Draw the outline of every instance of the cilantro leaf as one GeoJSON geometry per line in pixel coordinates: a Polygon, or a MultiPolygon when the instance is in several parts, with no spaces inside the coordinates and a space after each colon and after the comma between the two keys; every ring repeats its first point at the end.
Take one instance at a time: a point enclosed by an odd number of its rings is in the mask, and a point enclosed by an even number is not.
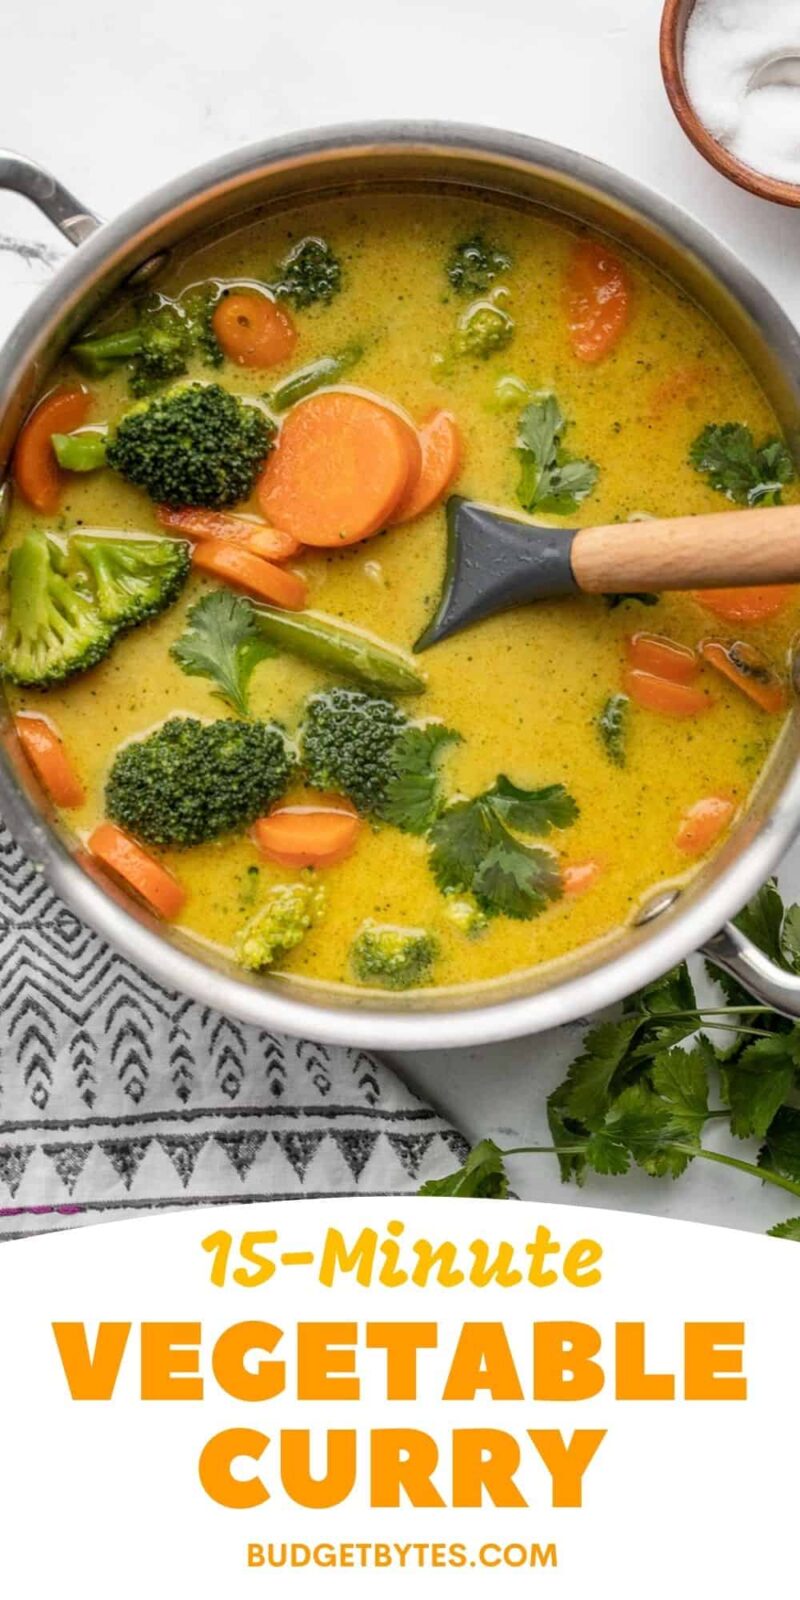
{"type": "Polygon", "coordinates": [[[520,920],[530,919],[544,911],[548,902],[560,898],[562,891],[561,874],[555,857],[547,850],[532,848],[509,836],[507,840],[493,845],[482,861],[472,880],[472,890],[480,908],[486,913],[497,914],[520,920]]]}
{"type": "Polygon", "coordinates": [[[708,1072],[715,1062],[715,1053],[707,1040],[701,1038],[691,1051],[673,1048],[654,1057],[650,1079],[654,1090],[668,1107],[676,1121],[689,1131],[698,1133],[708,1118],[708,1072]]]}
{"type": "Polygon", "coordinates": [[[547,1103],[547,1119],[554,1146],[558,1152],[557,1156],[562,1183],[568,1183],[573,1177],[579,1186],[584,1185],[587,1167],[586,1154],[579,1147],[587,1143],[586,1130],[567,1114],[565,1086],[563,1085],[549,1096],[547,1103]]]}
{"type": "Polygon", "coordinates": [[[432,827],[430,834],[431,851],[430,866],[439,888],[445,891],[470,890],[476,873],[492,846],[494,833],[491,815],[479,801],[460,801],[449,807],[432,827]]]}
{"type": "Polygon", "coordinates": [[[632,1041],[640,1025],[639,1017],[625,1017],[619,1021],[602,1023],[586,1034],[583,1050],[570,1067],[563,1085],[563,1097],[560,1102],[563,1112],[576,1121],[589,1126],[600,1122],[608,1109],[613,1084],[625,1061],[632,1041]]]}
{"type": "Polygon", "coordinates": [[[757,448],[750,428],[740,423],[707,424],[692,444],[689,457],[691,465],[706,475],[712,488],[726,495],[729,500],[741,505],[780,504],[782,488],[795,478],[794,462],[785,444],[778,438],[769,439],[757,448]]]}
{"type": "Polygon", "coordinates": [[[208,677],[215,685],[214,695],[228,703],[243,717],[249,716],[248,685],[254,668],[261,661],[276,654],[274,647],[263,637],[253,608],[249,601],[223,588],[202,597],[188,612],[186,630],[171,647],[170,654],[188,676],[208,677]]]}
{"type": "Polygon", "coordinates": [[[595,726],[609,760],[618,767],[624,767],[626,763],[626,749],[628,726],[629,699],[627,695],[619,693],[609,697],[595,720],[595,726]]]}
{"type": "Polygon", "coordinates": [[[787,1220],[774,1226],[768,1230],[768,1235],[772,1237],[792,1240],[800,1242],[800,1217],[794,1217],[787,1220]]]}
{"type": "Polygon", "coordinates": [[[723,1067],[724,1088],[731,1107],[731,1130],[738,1137],[764,1137],[793,1085],[797,1066],[797,1045],[791,1034],[776,1033],[768,1037],[761,1038],[738,1053],[734,1061],[723,1067]]]}
{"type": "Polygon", "coordinates": [[[554,784],[535,790],[526,790],[515,785],[505,775],[499,775],[491,789],[486,792],[485,799],[494,814],[510,827],[521,832],[546,836],[554,828],[564,828],[574,823],[578,815],[578,805],[562,784],[554,784]]]}
{"type": "Polygon", "coordinates": [[[578,806],[562,785],[556,784],[533,790],[522,789],[500,774],[492,787],[479,796],[452,805],[435,821],[430,831],[430,866],[438,885],[444,892],[471,891],[483,913],[527,920],[539,914],[562,893],[561,873],[554,855],[521,842],[516,833],[547,835],[552,829],[569,826],[578,815],[578,806]]]}
{"type": "Polygon", "coordinates": [[[508,1197],[509,1185],[502,1152],[491,1139],[485,1139],[475,1146],[460,1169],[442,1178],[430,1180],[419,1189],[420,1196],[504,1199],[508,1197]]]}
{"type": "Polygon", "coordinates": [[[567,516],[593,491],[598,478],[598,469],[592,461],[571,458],[564,450],[561,443],[566,422],[557,399],[553,393],[543,393],[534,399],[521,413],[518,428],[517,443],[521,472],[517,493],[521,505],[529,512],[539,509],[567,516]]]}
{"type": "Polygon", "coordinates": [[[784,1105],[773,1119],[758,1157],[758,1167],[776,1172],[795,1181],[800,1181],[800,1110],[784,1105]]]}
{"type": "Polygon", "coordinates": [[[461,735],[441,724],[431,723],[426,726],[405,728],[399,735],[392,754],[394,773],[387,786],[380,812],[382,819],[408,833],[425,834],[442,810],[437,765],[439,756],[447,745],[460,741],[461,735]]]}
{"type": "Polygon", "coordinates": [[[780,938],[781,947],[784,963],[789,969],[795,972],[800,972],[800,905],[793,905],[787,910],[782,926],[780,938]]]}

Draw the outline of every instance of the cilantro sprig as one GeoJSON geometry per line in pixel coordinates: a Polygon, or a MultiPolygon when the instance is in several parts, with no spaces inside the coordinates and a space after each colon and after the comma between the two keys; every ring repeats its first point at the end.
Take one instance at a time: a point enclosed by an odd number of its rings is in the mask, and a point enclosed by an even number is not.
{"type": "MultiPolygon", "coordinates": [[[[685,962],[630,998],[617,1019],[591,1028],[565,1079],[547,1101],[552,1145],[503,1150],[485,1139],[472,1151],[464,1167],[425,1186],[423,1194],[506,1197],[506,1157],[516,1154],[553,1154],[558,1160],[563,1181],[583,1185],[591,1174],[622,1177],[635,1166],[654,1177],[679,1178],[696,1159],[721,1164],[800,1198],[800,1107],[793,1103],[800,1085],[800,1024],[756,1002],[733,980],[712,968],[729,1003],[719,1007],[699,1005],[685,962]],[[726,1121],[734,1138],[760,1141],[756,1161],[705,1146],[702,1135],[710,1123],[726,1121]]],[[[800,973],[800,906],[785,909],[773,880],[764,886],[736,920],[759,947],[789,971],[800,973]]],[[[793,1217],[770,1230],[774,1236],[800,1241],[800,1217],[793,1217]]]]}
{"type": "Polygon", "coordinates": [[[795,478],[794,462],[786,446],[780,438],[770,438],[757,447],[751,429],[740,423],[708,424],[697,437],[691,447],[689,458],[691,465],[706,476],[711,486],[736,504],[752,506],[760,504],[774,505],[781,503],[782,489],[795,478]]]}
{"type": "Polygon", "coordinates": [[[426,833],[439,815],[442,805],[439,771],[439,760],[446,747],[461,740],[461,734],[437,722],[421,726],[413,725],[406,728],[399,734],[392,752],[393,774],[387,785],[385,797],[380,809],[381,819],[404,831],[418,835],[426,833]]]}
{"type": "Polygon", "coordinates": [[[520,416],[517,443],[522,472],[516,493],[521,504],[529,513],[538,510],[564,515],[571,514],[595,487],[598,477],[598,469],[592,461],[572,458],[564,449],[561,440],[567,424],[557,399],[553,393],[544,393],[527,405],[520,416]]]}
{"type": "Polygon", "coordinates": [[[517,835],[545,837],[554,829],[567,828],[578,816],[578,806],[562,784],[527,791],[500,774],[491,788],[478,796],[450,805],[433,825],[429,835],[431,847],[430,865],[438,886],[444,893],[469,892],[486,915],[502,915],[523,920],[535,917],[562,894],[562,881],[558,862],[552,851],[528,844],[517,835]]]}
{"type": "Polygon", "coordinates": [[[248,600],[233,594],[228,589],[220,589],[202,597],[188,612],[186,630],[172,646],[169,652],[187,676],[208,677],[215,686],[211,693],[229,704],[242,717],[249,716],[249,683],[254,668],[261,661],[278,653],[261,632],[254,609],[248,600]]]}

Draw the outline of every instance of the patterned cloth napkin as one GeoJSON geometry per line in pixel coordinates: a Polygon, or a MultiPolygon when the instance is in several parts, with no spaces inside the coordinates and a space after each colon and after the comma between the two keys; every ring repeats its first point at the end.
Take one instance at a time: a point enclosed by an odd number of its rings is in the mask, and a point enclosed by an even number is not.
{"type": "Polygon", "coordinates": [[[368,1053],[284,1038],[223,1016],[161,986],[114,952],[58,899],[0,824],[0,1239],[44,1229],[192,1205],[277,1198],[414,1192],[424,1179],[463,1159],[468,1147],[464,1137],[414,1096],[389,1069],[368,1053]]]}

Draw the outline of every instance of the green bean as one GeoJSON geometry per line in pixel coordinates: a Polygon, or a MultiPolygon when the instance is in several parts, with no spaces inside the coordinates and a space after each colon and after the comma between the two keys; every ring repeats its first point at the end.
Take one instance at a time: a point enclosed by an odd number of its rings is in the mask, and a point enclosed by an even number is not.
{"type": "Polygon", "coordinates": [[[98,431],[89,430],[70,434],[62,434],[58,433],[51,435],[51,441],[58,463],[61,467],[74,472],[85,472],[92,471],[104,466],[106,461],[107,435],[98,431]]]}
{"type": "Polygon", "coordinates": [[[103,376],[120,363],[139,353],[142,346],[142,334],[139,327],[95,337],[80,341],[72,346],[69,353],[83,370],[95,376],[103,376]]]}
{"type": "Polygon", "coordinates": [[[274,412],[282,412],[325,385],[336,383],[363,356],[363,347],[355,341],[334,355],[322,357],[289,375],[265,397],[268,405],[274,412]]]}
{"type": "Polygon", "coordinates": [[[296,655],[332,672],[356,679],[372,689],[404,694],[420,693],[425,687],[425,681],[405,654],[365,635],[342,627],[322,615],[311,612],[294,613],[256,603],[253,609],[264,637],[279,648],[296,655]]]}

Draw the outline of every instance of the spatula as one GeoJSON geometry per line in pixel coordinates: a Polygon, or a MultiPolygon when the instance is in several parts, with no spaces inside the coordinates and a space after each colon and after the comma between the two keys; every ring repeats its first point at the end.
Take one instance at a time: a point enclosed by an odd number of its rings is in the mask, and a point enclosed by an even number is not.
{"type": "Polygon", "coordinates": [[[419,653],[475,622],[513,606],[581,593],[598,595],[800,583],[800,506],[764,507],[706,515],[623,523],[578,530],[541,525],[509,516],[489,506],[452,495],[447,504],[448,556],[442,595],[435,616],[414,645],[419,653]]]}

